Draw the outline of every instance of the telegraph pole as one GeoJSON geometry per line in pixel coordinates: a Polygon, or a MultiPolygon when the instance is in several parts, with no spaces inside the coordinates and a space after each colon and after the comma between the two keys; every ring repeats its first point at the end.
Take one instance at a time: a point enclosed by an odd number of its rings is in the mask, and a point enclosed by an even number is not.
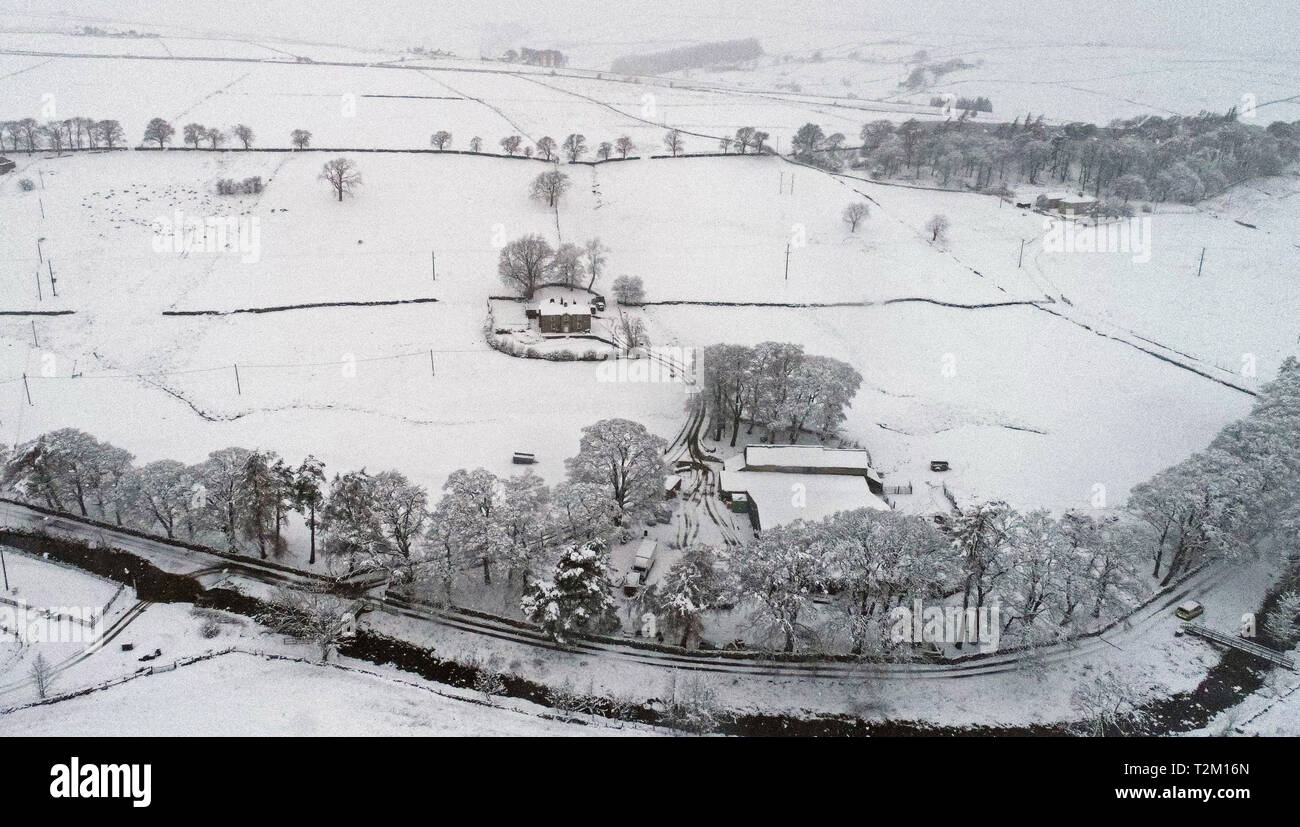
{"type": "Polygon", "coordinates": [[[432,278],[436,282],[436,251],[431,251],[431,256],[432,278]]]}
{"type": "Polygon", "coordinates": [[[23,373],[22,377],[27,398],[29,405],[33,405],[30,393],[30,389],[26,373],[23,373]]]}
{"type": "Polygon", "coordinates": [[[237,386],[237,394],[242,396],[242,387],[240,381],[239,373],[237,364],[233,365],[237,386]]]}
{"type": "Polygon", "coordinates": [[[785,254],[785,280],[788,281],[789,262],[790,252],[790,244],[791,243],[787,242],[785,254]]]}
{"type": "Polygon", "coordinates": [[[40,346],[37,335],[34,318],[31,323],[34,345],[38,350],[40,346]]]}
{"type": "Polygon", "coordinates": [[[1023,253],[1025,242],[1023,238],[1021,241],[1020,248],[1018,264],[1018,269],[1022,269],[1023,257],[1023,253]]]}
{"type": "Polygon", "coordinates": [[[52,272],[52,260],[47,260],[47,264],[50,282],[51,282],[52,296],[57,298],[56,280],[52,272]]]}
{"type": "Polygon", "coordinates": [[[433,351],[432,348],[429,352],[431,371],[431,376],[436,376],[436,371],[434,361],[433,351]]]}
{"type": "Polygon", "coordinates": [[[1206,249],[1207,248],[1203,247],[1201,252],[1197,275],[1198,279],[1201,276],[1206,249]]]}

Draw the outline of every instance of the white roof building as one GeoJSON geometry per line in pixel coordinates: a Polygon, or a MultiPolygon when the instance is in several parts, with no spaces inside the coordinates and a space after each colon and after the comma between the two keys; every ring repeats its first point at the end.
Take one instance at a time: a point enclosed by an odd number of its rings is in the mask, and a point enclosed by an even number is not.
{"type": "MultiPolygon", "coordinates": [[[[746,455],[753,460],[757,448],[796,448],[820,451],[820,446],[749,446],[745,453],[734,456],[725,462],[720,481],[720,490],[731,494],[743,492],[748,496],[755,526],[760,529],[772,528],[799,520],[816,521],[842,511],[866,508],[889,510],[890,506],[872,492],[865,471],[876,472],[859,467],[856,472],[833,471],[788,471],[756,470],[746,463],[746,455]]],[[[808,454],[779,452],[772,454],[759,452],[758,456],[767,461],[778,459],[785,461],[819,459],[824,463],[830,462],[827,457],[808,454]]],[[[822,464],[823,468],[852,467],[822,464]]]]}

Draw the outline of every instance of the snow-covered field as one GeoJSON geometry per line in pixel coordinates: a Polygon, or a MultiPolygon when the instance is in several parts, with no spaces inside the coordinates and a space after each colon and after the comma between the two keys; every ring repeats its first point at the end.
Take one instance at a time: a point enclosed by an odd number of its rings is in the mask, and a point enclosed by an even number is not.
{"type": "MultiPolygon", "coordinates": [[[[555,212],[526,197],[540,162],[447,154],[352,153],[365,181],[356,197],[337,202],[316,176],[331,153],[115,152],[54,157],[15,153],[19,169],[0,185],[0,441],[13,446],[52,428],[78,427],[148,460],[198,461],[226,445],[274,449],[293,461],[314,453],[333,471],[396,468],[434,492],[457,467],[512,473],[511,452],[532,451],[547,482],[558,482],[586,424],[625,416],[670,439],[688,415],[682,385],[601,381],[598,365],[509,358],[482,339],[500,244],[531,232],[555,245],[599,236],[611,250],[600,290],[622,273],[644,278],[652,342],[685,347],[783,340],[851,363],[865,378],[843,433],[869,450],[889,485],[914,484],[898,506],[920,512],[943,506],[942,484],[963,500],[1004,499],[1021,508],[1115,508],[1133,486],[1205,446],[1220,428],[1248,411],[1255,390],[1298,345],[1300,249],[1295,175],[1248,183],[1194,207],[1158,207],[1150,217],[1150,261],[1122,253],[1052,253],[1043,247],[1043,217],[982,196],[882,186],[765,157],[657,159],[560,167],[574,182],[555,212]],[[253,249],[202,252],[159,249],[152,223],[228,216],[257,239],[253,249]],[[216,196],[217,179],[263,178],[261,195],[216,196]],[[872,216],[849,234],[840,210],[868,198],[872,216]],[[951,218],[949,238],[933,244],[922,227],[937,212],[951,218]],[[234,313],[230,311],[337,302],[389,304],[234,313]],[[930,473],[931,459],[949,460],[951,473],[930,473]]],[[[635,83],[580,71],[552,73],[469,60],[430,60],[380,67],[393,53],[174,37],[136,40],[0,33],[0,114],[117,117],[134,146],[148,119],[253,127],[260,147],[286,147],[290,129],[311,129],[316,147],[425,148],[433,130],[449,129],[459,150],[476,134],[492,152],[500,137],[586,134],[590,146],[628,133],[644,155],[661,152],[665,124],[685,129],[688,152],[716,151],[715,137],[755,124],[782,147],[805,120],[852,137],[867,119],[907,117],[935,91],[990,95],[1001,113],[1031,109],[1057,121],[1227,108],[1254,93],[1263,119],[1295,117],[1292,68],[1268,58],[1189,63],[1189,54],[1107,46],[971,47],[960,38],[899,33],[823,49],[810,40],[744,71],[699,72],[635,83]],[[908,56],[924,45],[933,61],[961,55],[980,63],[915,96],[896,92],[908,56]],[[286,64],[297,53],[356,65],[286,64]]],[[[471,705],[375,677],[232,655],[58,705],[59,716],[32,709],[0,717],[0,733],[118,732],[227,734],[232,709],[252,733],[568,734],[582,729],[471,705]],[[285,703],[266,705],[256,685],[274,684],[285,703]]],[[[1068,714],[1069,684],[1126,659],[1106,652],[1052,673],[857,687],[780,679],[718,687],[732,708],[856,711],[958,724],[989,715],[992,694],[1022,700],[1025,708],[994,710],[998,723],[1052,722],[1068,714]]],[[[1190,689],[1213,658],[1200,642],[1168,640],[1168,623],[1137,639],[1140,673],[1190,689]]],[[[201,651],[178,607],[151,607],[132,630],[171,652],[201,651]]],[[[543,683],[585,669],[597,689],[626,687],[628,666],[558,655],[524,672],[543,683]]],[[[1242,566],[1225,599],[1228,613],[1253,609],[1271,571],[1242,566]]],[[[105,652],[75,666],[85,683],[128,671],[134,656],[105,652]]],[[[439,647],[478,656],[478,643],[439,635],[439,647]]],[[[632,676],[657,693],[663,669],[646,667],[632,676]]],[[[3,677],[15,694],[26,663],[20,656],[3,677]]]]}
{"type": "Polygon", "coordinates": [[[0,715],[0,733],[7,737],[57,736],[98,737],[124,735],[152,737],[191,736],[254,737],[277,736],[468,736],[485,737],[522,736],[637,735],[643,731],[561,722],[514,710],[489,706],[443,695],[409,681],[403,682],[365,672],[231,653],[50,705],[31,707],[0,715]]]}
{"type": "Polygon", "coordinates": [[[789,340],[855,365],[867,379],[845,428],[897,482],[941,481],[923,469],[930,459],[947,458],[957,472],[944,478],[958,495],[1061,508],[1089,506],[1100,483],[1113,506],[1131,486],[1206,444],[1218,428],[1247,411],[1251,397],[1138,349],[1144,347],[1247,389],[1266,379],[1294,345],[1296,249],[1286,241],[1295,217],[1284,208],[1294,181],[1279,178],[1196,210],[1155,214],[1151,261],[1139,265],[1123,254],[1044,252],[1041,218],[978,196],[921,192],[837,178],[770,158],[670,159],[565,168],[575,182],[555,214],[525,197],[538,163],[462,156],[358,154],[365,183],[359,195],[338,204],[315,179],[322,154],[115,153],[19,160],[45,187],[25,194],[8,179],[0,189],[6,310],[72,310],[71,315],[0,320],[5,439],[12,444],[54,427],[78,426],[148,459],[170,456],[190,462],[229,444],[272,448],[290,457],[314,453],[335,468],[399,468],[433,489],[458,466],[508,472],[512,450],[537,452],[540,474],[554,482],[585,424],[613,415],[636,419],[669,438],[684,419],[681,385],[600,381],[596,365],[513,359],[488,349],[481,334],[489,295],[505,292],[495,273],[497,242],[531,232],[557,243],[600,236],[611,249],[606,273],[640,275],[652,302],[861,303],[863,307],[805,308],[656,305],[646,309],[655,343],[698,348],[717,341],[789,340]],[[257,252],[157,252],[151,222],[227,214],[257,225],[257,252]],[[225,315],[162,315],[331,302],[430,300],[437,302],[225,315]],[[267,182],[261,196],[215,196],[215,179],[255,176],[267,182]],[[851,235],[838,218],[843,205],[864,194],[876,201],[863,228],[851,235]],[[933,210],[946,213],[955,225],[947,244],[931,245],[920,228],[933,210]],[[1204,275],[1194,276],[1191,238],[1210,249],[1204,275]],[[1015,267],[1020,238],[1028,238],[1025,269],[1015,267]],[[1258,230],[1228,220],[1240,207],[1258,230]],[[54,267],[59,296],[49,295],[49,267],[54,267]],[[1247,353],[1257,375],[1240,374],[1247,353]],[[38,297],[35,270],[47,261],[38,297]]]}

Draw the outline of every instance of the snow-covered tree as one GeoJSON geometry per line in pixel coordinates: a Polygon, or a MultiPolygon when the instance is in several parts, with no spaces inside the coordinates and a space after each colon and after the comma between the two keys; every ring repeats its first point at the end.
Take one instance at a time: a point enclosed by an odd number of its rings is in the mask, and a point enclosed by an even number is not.
{"type": "Polygon", "coordinates": [[[1152,722],[1152,716],[1143,707],[1157,693],[1158,687],[1144,686],[1131,676],[1109,670],[1076,687],[1071,699],[1071,706],[1081,717],[1074,727],[1080,735],[1099,736],[1125,736],[1145,734],[1152,722]]]}
{"type": "Polygon", "coordinates": [[[192,540],[196,527],[193,492],[197,477],[193,471],[182,463],[172,460],[158,460],[129,472],[124,482],[132,522],[148,529],[161,528],[168,538],[175,538],[183,529],[192,540]]]}
{"type": "Polygon", "coordinates": [[[570,481],[602,485],[620,509],[620,519],[643,510],[662,499],[664,479],[667,475],[667,465],[664,458],[667,444],[663,439],[648,432],[642,424],[623,419],[605,419],[583,428],[579,454],[566,460],[566,467],[570,481]]]}
{"type": "Polygon", "coordinates": [[[445,150],[448,145],[452,142],[452,134],[444,130],[440,130],[431,135],[431,146],[440,151],[445,150]]]}
{"type": "Polygon", "coordinates": [[[328,660],[332,651],[355,634],[358,603],[324,591],[299,586],[294,588],[280,588],[272,602],[256,619],[276,633],[301,639],[315,645],[321,661],[328,660]]]}
{"type": "Polygon", "coordinates": [[[325,502],[323,489],[325,482],[324,463],[309,454],[294,472],[293,479],[292,500],[294,508],[305,516],[310,535],[310,549],[309,564],[316,564],[316,536],[318,524],[318,512],[325,502]]]}
{"type": "Polygon", "coordinates": [[[623,135],[615,141],[615,146],[620,155],[620,157],[626,159],[630,153],[636,149],[636,145],[632,141],[629,136],[623,135]]]}
{"type": "Polygon", "coordinates": [[[895,642],[888,639],[890,609],[911,599],[949,592],[958,579],[957,563],[952,550],[932,522],[897,512],[864,508],[840,512],[810,527],[839,598],[836,605],[852,643],[854,654],[875,654],[890,650],[895,642]]]}
{"type": "Polygon", "coordinates": [[[607,487],[601,483],[566,481],[556,485],[553,493],[550,520],[558,537],[574,542],[600,538],[614,526],[619,514],[618,504],[613,500],[607,487]]]}
{"type": "Polygon", "coordinates": [[[765,531],[739,550],[728,551],[729,568],[733,578],[731,589],[748,607],[753,620],[781,643],[782,651],[793,652],[801,642],[812,639],[816,631],[801,621],[811,608],[813,596],[824,593],[829,576],[819,533],[801,520],[765,531]]]}
{"type": "Polygon", "coordinates": [[[602,542],[592,541],[581,545],[571,546],[562,551],[552,579],[531,584],[522,597],[520,605],[526,618],[541,627],[557,641],[564,644],[572,635],[587,632],[604,632],[616,626],[612,588],[607,576],[608,559],[602,542]]]}
{"type": "Polygon", "coordinates": [[[504,528],[500,509],[503,497],[503,488],[500,480],[487,470],[481,468],[471,471],[459,469],[451,474],[444,486],[444,495],[435,510],[432,523],[437,535],[431,535],[431,541],[442,546],[445,553],[463,561],[475,563],[482,567],[485,586],[491,583],[491,567],[511,546],[511,539],[504,528]]]}
{"type": "Polygon", "coordinates": [[[651,608],[657,616],[665,634],[680,639],[680,647],[691,648],[697,644],[701,635],[703,613],[715,607],[723,595],[723,583],[716,570],[716,554],[709,546],[690,546],[684,550],[680,559],[672,565],[661,581],[649,591],[651,608]]]}

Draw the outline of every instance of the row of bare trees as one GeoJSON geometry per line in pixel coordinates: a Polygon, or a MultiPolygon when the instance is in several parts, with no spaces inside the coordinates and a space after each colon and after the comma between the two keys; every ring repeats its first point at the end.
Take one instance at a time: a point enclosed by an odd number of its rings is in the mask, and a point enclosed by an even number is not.
{"type": "Polygon", "coordinates": [[[124,142],[124,133],[120,121],[109,119],[101,120],[85,117],[75,117],[61,120],[51,120],[42,124],[32,118],[0,121],[0,151],[4,150],[6,140],[12,152],[25,151],[31,153],[43,148],[58,152],[74,149],[113,149],[124,142]]]}

